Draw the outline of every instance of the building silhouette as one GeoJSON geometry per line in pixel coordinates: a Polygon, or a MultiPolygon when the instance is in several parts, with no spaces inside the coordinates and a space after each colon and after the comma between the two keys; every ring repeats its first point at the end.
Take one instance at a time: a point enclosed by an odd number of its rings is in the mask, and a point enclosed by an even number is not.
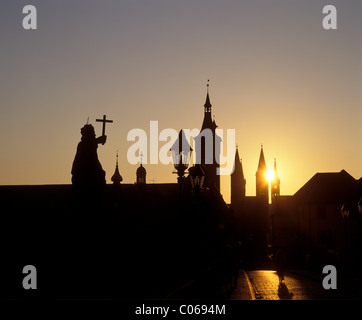
{"type": "MultiPolygon", "coordinates": [[[[220,160],[220,147],[221,139],[216,133],[216,128],[218,127],[216,124],[215,119],[212,119],[212,105],[210,101],[209,92],[209,84],[207,84],[207,91],[206,100],[204,106],[204,117],[199,135],[196,137],[194,139],[196,146],[201,146],[201,152],[196,154],[196,160],[200,165],[205,174],[205,187],[214,188],[220,192],[220,176],[218,172],[220,160]]],[[[198,151],[199,147],[195,149],[198,151]]]]}
{"type": "Polygon", "coordinates": [[[274,169],[273,167],[274,176],[273,180],[271,182],[271,188],[270,186],[271,192],[271,202],[272,202],[276,199],[274,198],[280,196],[280,180],[278,176],[277,166],[276,164],[276,160],[274,157],[274,169]]]}
{"type": "Polygon", "coordinates": [[[256,173],[256,197],[260,198],[260,201],[263,201],[268,202],[269,188],[267,177],[267,169],[264,155],[263,146],[262,144],[259,159],[258,167],[256,173]]]}
{"type": "Polygon", "coordinates": [[[220,193],[219,156],[218,145],[221,141],[216,132],[217,125],[212,118],[210,97],[207,89],[202,128],[196,142],[200,144],[200,165],[189,168],[177,183],[146,184],[146,171],[141,160],[136,172],[136,183],[122,183],[117,154],[115,171],[111,178],[112,184],[105,184],[105,175],[97,156],[97,145],[105,142],[105,136],[95,138],[94,129],[88,126],[82,134],[90,135],[89,143],[79,143],[72,170],[73,184],[34,186],[0,186],[1,220],[3,226],[2,239],[5,282],[4,286],[7,298],[48,297],[50,293],[61,299],[197,298],[225,297],[238,269],[257,269],[271,266],[269,258],[276,248],[283,248],[290,268],[317,268],[328,263],[342,266],[342,272],[358,272],[362,266],[362,179],[356,180],[344,170],[332,173],[318,173],[293,195],[285,196],[280,194],[280,180],[274,158],[274,179],[270,182],[271,204],[268,200],[269,186],[266,176],[267,168],[262,145],[256,169],[256,196],[246,196],[246,183],[238,147],[235,153],[234,171],[231,175],[231,204],[226,204],[220,193]],[[29,292],[14,284],[23,281],[22,267],[29,264],[39,267],[39,289],[29,292]],[[97,186],[89,191],[88,184],[97,186]]]}
{"type": "Polygon", "coordinates": [[[362,265],[362,214],[361,209],[358,205],[362,195],[362,179],[356,180],[349,174],[344,169],[339,172],[335,172],[317,173],[300,189],[294,194],[294,207],[289,213],[294,216],[294,227],[298,236],[298,249],[308,255],[308,261],[303,261],[312,265],[333,264],[338,265],[340,271],[352,273],[360,272],[362,265]]]}
{"type": "Polygon", "coordinates": [[[10,244],[4,253],[5,273],[9,275],[4,286],[9,298],[27,297],[31,294],[37,297],[47,297],[50,291],[58,298],[164,298],[169,296],[186,297],[216,297],[224,295],[225,275],[228,269],[226,249],[233,241],[228,222],[230,210],[219,192],[219,177],[216,173],[218,165],[215,161],[215,121],[211,121],[211,104],[207,93],[203,128],[211,131],[212,138],[200,135],[202,146],[202,163],[182,177],[183,188],[179,188],[179,183],[167,184],[146,184],[146,171],[141,160],[136,172],[136,184],[124,183],[119,169],[117,153],[115,170],[111,178],[112,184],[106,184],[105,175],[97,155],[97,144],[106,142],[106,135],[96,138],[93,127],[87,124],[82,130],[82,140],[78,146],[72,170],[72,185],[26,186],[0,186],[0,200],[6,214],[2,218],[7,230],[2,235],[10,244]],[[27,292],[18,286],[13,286],[23,275],[12,271],[30,263],[36,266],[42,266],[40,289],[32,293],[27,292]],[[209,145],[213,146],[211,163],[207,163],[209,145]],[[50,279],[55,271],[58,277],[55,282],[50,279]],[[44,247],[45,238],[50,251],[44,247]],[[45,280],[52,288],[45,286],[45,280]],[[205,179],[205,185],[199,184],[205,179]]]}
{"type": "Polygon", "coordinates": [[[142,162],[141,162],[139,167],[137,168],[136,173],[136,184],[143,185],[141,184],[146,184],[146,174],[147,174],[146,170],[143,166],[142,162]]]}
{"type": "Polygon", "coordinates": [[[271,255],[279,248],[283,248],[288,258],[289,268],[314,268],[318,270],[326,264],[338,265],[341,272],[357,272],[362,266],[362,179],[356,180],[344,170],[330,173],[317,173],[301,188],[293,195],[280,195],[280,180],[277,169],[276,159],[274,159],[274,176],[270,183],[270,205],[267,196],[269,191],[266,176],[266,167],[263,147],[262,146],[256,174],[256,196],[245,196],[245,189],[246,183],[243,172],[238,147],[235,156],[235,168],[231,176],[231,201],[230,206],[234,213],[235,221],[243,241],[252,252],[248,252],[248,259],[253,261],[246,266],[251,268],[256,262],[259,266],[266,263],[265,257],[271,255]]]}
{"type": "Polygon", "coordinates": [[[232,174],[231,175],[231,206],[235,205],[243,199],[245,198],[246,194],[246,181],[244,177],[243,169],[242,165],[242,161],[240,158],[238,150],[238,146],[236,146],[236,150],[234,164],[234,169],[232,174]]]}
{"type": "Polygon", "coordinates": [[[231,176],[231,200],[230,207],[233,211],[240,234],[241,241],[246,245],[247,255],[246,264],[250,269],[258,265],[267,265],[268,250],[271,244],[272,226],[270,216],[270,207],[268,203],[269,195],[269,184],[267,178],[267,170],[263,147],[261,147],[256,174],[256,196],[246,196],[246,181],[243,170],[238,147],[236,149],[234,166],[234,170],[231,176]]]}

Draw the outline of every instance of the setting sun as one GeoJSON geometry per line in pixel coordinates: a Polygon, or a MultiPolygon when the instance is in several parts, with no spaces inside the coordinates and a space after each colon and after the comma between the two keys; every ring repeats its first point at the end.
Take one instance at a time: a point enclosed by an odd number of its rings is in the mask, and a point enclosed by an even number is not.
{"type": "Polygon", "coordinates": [[[270,183],[270,181],[274,180],[275,176],[275,175],[274,171],[270,170],[267,170],[266,177],[267,175],[267,179],[270,183]]]}

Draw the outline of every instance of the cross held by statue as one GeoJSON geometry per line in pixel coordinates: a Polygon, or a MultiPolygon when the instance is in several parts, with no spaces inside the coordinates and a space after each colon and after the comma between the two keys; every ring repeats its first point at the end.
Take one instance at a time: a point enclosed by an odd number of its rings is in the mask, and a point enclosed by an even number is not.
{"type": "MultiPolygon", "coordinates": [[[[107,122],[109,123],[113,123],[113,120],[107,120],[106,118],[106,114],[105,116],[104,114],[102,119],[96,119],[97,122],[101,122],[103,123],[102,130],[102,136],[106,135],[105,134],[105,127],[107,122]]],[[[103,142],[102,144],[104,144],[103,142]]]]}

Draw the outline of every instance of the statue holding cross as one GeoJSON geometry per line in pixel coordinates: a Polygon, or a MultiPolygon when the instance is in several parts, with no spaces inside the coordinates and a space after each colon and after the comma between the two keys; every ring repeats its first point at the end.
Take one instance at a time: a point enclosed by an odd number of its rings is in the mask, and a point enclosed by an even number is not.
{"type": "MultiPolygon", "coordinates": [[[[105,116],[104,114],[102,119],[96,119],[96,122],[101,122],[103,123],[102,130],[102,137],[106,137],[105,134],[105,127],[107,122],[109,123],[113,123],[113,120],[106,120],[106,114],[105,116]]],[[[101,145],[104,145],[105,141],[101,143],[103,144],[101,145]]]]}
{"type": "Polygon", "coordinates": [[[105,126],[106,122],[112,123],[112,120],[107,120],[105,114],[102,119],[96,119],[97,122],[103,122],[102,136],[96,138],[94,127],[90,124],[87,123],[81,130],[82,137],[78,145],[72,168],[72,185],[86,189],[92,189],[103,186],[106,182],[105,177],[105,171],[103,170],[98,158],[97,152],[98,144],[104,145],[107,139],[105,132],[105,126]]]}

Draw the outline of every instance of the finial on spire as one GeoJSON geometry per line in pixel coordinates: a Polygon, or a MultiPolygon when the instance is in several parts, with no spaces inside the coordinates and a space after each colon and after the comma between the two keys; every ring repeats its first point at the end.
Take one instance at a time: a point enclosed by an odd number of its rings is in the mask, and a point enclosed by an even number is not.
{"type": "Polygon", "coordinates": [[[116,165],[115,172],[111,178],[111,182],[112,180],[114,185],[119,185],[123,180],[123,179],[119,172],[118,163],[118,151],[117,149],[116,158],[116,165]]]}
{"type": "Polygon", "coordinates": [[[208,78],[207,83],[207,93],[209,93],[209,82],[210,80],[208,78]]]}
{"type": "Polygon", "coordinates": [[[206,81],[208,81],[207,84],[207,91],[206,100],[204,105],[205,109],[205,112],[209,113],[210,119],[211,121],[211,108],[212,106],[210,102],[209,93],[209,80],[206,81]]]}
{"type": "Polygon", "coordinates": [[[89,116],[87,119],[86,125],[90,124],[89,123],[89,116]]]}
{"type": "Polygon", "coordinates": [[[140,157],[140,163],[142,167],[142,162],[143,154],[141,150],[140,157]]]}

